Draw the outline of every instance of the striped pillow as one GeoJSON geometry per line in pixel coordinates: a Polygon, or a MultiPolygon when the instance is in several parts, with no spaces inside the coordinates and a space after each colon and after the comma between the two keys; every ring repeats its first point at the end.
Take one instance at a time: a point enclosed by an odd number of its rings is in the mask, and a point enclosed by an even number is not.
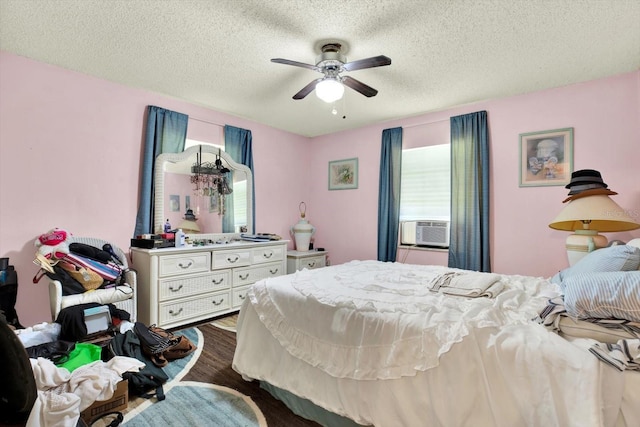
{"type": "Polygon", "coordinates": [[[640,322],[640,271],[629,271],[627,272],[610,272],[572,275],[564,281],[565,290],[564,301],[567,312],[570,316],[578,319],[593,318],[609,318],[624,319],[635,322],[640,322]]]}
{"type": "Polygon", "coordinates": [[[566,280],[574,275],[579,274],[607,272],[617,272],[638,270],[640,263],[640,248],[628,245],[617,245],[596,250],[589,253],[572,266],[563,270],[554,276],[551,281],[559,285],[564,289],[566,280]]]}

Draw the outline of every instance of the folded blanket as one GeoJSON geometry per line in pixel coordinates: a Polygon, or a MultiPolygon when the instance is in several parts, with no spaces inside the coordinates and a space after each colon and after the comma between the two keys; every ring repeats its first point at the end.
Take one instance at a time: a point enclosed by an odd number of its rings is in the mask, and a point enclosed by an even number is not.
{"type": "Polygon", "coordinates": [[[490,273],[472,272],[467,273],[459,272],[448,272],[437,276],[431,281],[429,285],[431,291],[440,292],[451,295],[469,297],[484,297],[493,298],[499,294],[503,289],[503,285],[500,281],[500,275],[490,273]]]}

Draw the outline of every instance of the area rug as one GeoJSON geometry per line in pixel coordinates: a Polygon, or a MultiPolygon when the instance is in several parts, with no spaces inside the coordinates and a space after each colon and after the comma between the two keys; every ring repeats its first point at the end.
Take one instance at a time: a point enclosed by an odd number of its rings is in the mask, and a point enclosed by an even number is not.
{"type": "Polygon", "coordinates": [[[231,368],[236,346],[236,334],[207,323],[197,326],[204,338],[204,348],[197,362],[185,377],[183,381],[196,381],[219,385],[231,388],[251,398],[256,404],[264,415],[269,427],[320,427],[319,424],[296,415],[279,400],[275,398],[267,391],[260,387],[260,383],[256,381],[246,381],[236,372],[231,368]]]}
{"type": "Polygon", "coordinates": [[[197,350],[185,358],[170,362],[164,369],[169,378],[164,387],[166,399],[162,401],[137,397],[130,398],[129,407],[123,412],[125,416],[123,426],[132,427],[181,426],[194,426],[267,427],[265,417],[250,397],[228,387],[193,381],[181,381],[184,377],[197,362],[200,357],[205,346],[203,335],[198,328],[192,328],[176,332],[176,335],[184,335],[197,346],[197,350]]]}
{"type": "Polygon", "coordinates": [[[237,329],[237,324],[238,314],[234,314],[232,315],[226,316],[215,320],[211,322],[211,326],[212,325],[221,329],[233,332],[235,333],[237,329]]]}
{"type": "MultiPolygon", "coordinates": [[[[236,334],[228,328],[233,319],[227,319],[225,329],[208,323],[203,324],[173,333],[184,335],[197,345],[197,350],[185,358],[170,362],[164,369],[170,379],[164,386],[166,400],[159,402],[154,398],[150,399],[131,396],[122,426],[131,427],[171,426],[182,427],[190,426],[235,427],[321,427],[316,423],[305,419],[294,414],[280,401],[261,388],[259,382],[247,382],[231,368],[236,342],[236,334]]],[[[103,427],[107,425],[99,420],[94,427],[103,427]]]]}
{"type": "Polygon", "coordinates": [[[128,415],[123,426],[136,427],[178,426],[210,426],[267,427],[266,420],[254,402],[248,397],[230,388],[197,382],[186,381],[173,384],[166,393],[166,399],[161,402],[152,403],[148,401],[141,405],[134,411],[128,415]]]}

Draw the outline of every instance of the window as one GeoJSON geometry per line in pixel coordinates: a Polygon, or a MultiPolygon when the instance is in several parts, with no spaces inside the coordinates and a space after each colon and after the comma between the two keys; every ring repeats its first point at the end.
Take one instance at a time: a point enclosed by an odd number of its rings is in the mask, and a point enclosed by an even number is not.
{"type": "Polygon", "coordinates": [[[403,150],[402,157],[401,191],[400,204],[400,221],[406,221],[430,219],[439,220],[450,220],[450,144],[443,144],[403,150]]]}

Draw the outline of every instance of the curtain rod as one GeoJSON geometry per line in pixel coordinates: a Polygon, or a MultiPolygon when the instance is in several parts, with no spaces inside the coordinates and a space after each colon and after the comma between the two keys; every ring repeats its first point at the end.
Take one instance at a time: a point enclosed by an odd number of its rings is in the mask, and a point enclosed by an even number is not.
{"type": "Polygon", "coordinates": [[[203,122],[209,124],[215,125],[221,127],[225,128],[225,125],[201,119],[190,116],[189,115],[189,119],[194,119],[192,120],[203,122]]]}
{"type": "Polygon", "coordinates": [[[450,119],[451,118],[447,118],[445,119],[437,120],[429,122],[425,122],[411,125],[407,126],[402,126],[402,128],[409,128],[426,125],[431,124],[433,124],[445,121],[449,121],[450,119]]]}

